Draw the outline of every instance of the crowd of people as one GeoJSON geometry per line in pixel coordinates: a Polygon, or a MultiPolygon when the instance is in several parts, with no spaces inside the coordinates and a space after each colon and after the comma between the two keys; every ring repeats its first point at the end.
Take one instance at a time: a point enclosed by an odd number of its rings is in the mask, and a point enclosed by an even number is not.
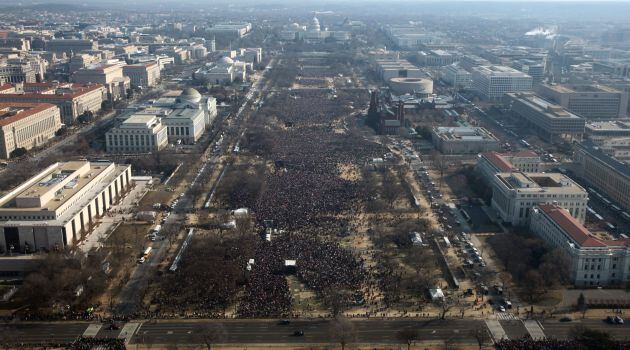
{"type": "Polygon", "coordinates": [[[187,250],[186,257],[181,263],[177,271],[164,277],[160,286],[152,296],[152,304],[160,305],[153,317],[163,317],[171,315],[190,315],[200,317],[222,317],[225,313],[228,306],[233,303],[245,281],[246,276],[245,263],[253,256],[255,237],[249,237],[249,239],[235,238],[226,238],[222,239],[213,236],[203,237],[196,236],[187,250]]]}
{"type": "MultiPolygon", "coordinates": [[[[249,207],[254,214],[257,228],[273,228],[272,240],[256,239],[252,246],[238,241],[231,248],[216,254],[195,254],[195,249],[189,251],[181,268],[154,297],[154,303],[160,304],[161,315],[171,314],[188,307],[188,315],[221,317],[229,305],[236,305],[236,314],[241,317],[280,317],[292,315],[292,294],[287,281],[287,274],[294,274],[303,284],[322,298],[330,291],[351,291],[353,300],[372,302],[373,296],[368,291],[372,280],[361,259],[335,242],[335,237],[349,228],[343,216],[356,210],[357,203],[366,198],[366,191],[361,182],[342,176],[343,167],[363,168],[366,162],[387,152],[383,146],[365,140],[362,135],[346,130],[335,129],[335,120],[351,113],[349,105],[367,103],[368,93],[360,90],[294,89],[290,91],[275,93],[267,98],[258,115],[264,127],[250,130],[244,146],[263,158],[271,161],[274,167],[258,169],[256,182],[245,179],[233,183],[230,189],[243,188],[248,194],[258,193],[253,203],[251,196],[226,197],[230,203],[249,207]],[[213,272],[196,271],[193,264],[219,267],[213,272]],[[295,260],[296,266],[285,266],[285,260],[295,260]],[[221,257],[220,261],[207,261],[210,255],[221,257]]],[[[316,82],[331,76],[329,70],[309,67],[309,77],[301,80],[316,82]]]]}
{"type": "Polygon", "coordinates": [[[239,306],[239,315],[243,317],[278,317],[290,314],[292,298],[286,279],[287,274],[295,273],[299,280],[320,296],[331,290],[338,291],[342,290],[361,291],[367,275],[363,267],[363,262],[349,251],[338,244],[304,234],[283,233],[278,235],[270,241],[261,241],[258,247],[254,264],[245,292],[245,296],[239,306]],[[286,261],[295,261],[295,265],[286,266],[286,261]]]}
{"type": "Polygon", "coordinates": [[[80,337],[66,348],[72,350],[89,350],[93,349],[106,350],[126,350],[125,339],[109,338],[80,337]]]}
{"type": "Polygon", "coordinates": [[[273,220],[278,229],[296,230],[308,227],[319,226],[318,221],[330,216],[334,216],[346,210],[361,197],[361,186],[357,183],[340,177],[340,165],[355,165],[361,168],[368,159],[382,156],[386,151],[379,145],[364,141],[358,134],[334,132],[330,125],[335,117],[343,115],[344,101],[361,100],[361,93],[353,91],[337,91],[338,99],[329,99],[327,89],[318,90],[297,90],[287,94],[274,96],[267,101],[265,113],[272,115],[291,127],[275,130],[266,136],[274,139],[272,148],[264,156],[275,161],[276,167],[275,171],[266,173],[264,190],[258,197],[254,210],[258,221],[273,220]]]}
{"type": "MultiPolygon", "coordinates": [[[[521,339],[502,340],[496,343],[496,348],[499,350],[589,350],[594,348],[577,340],[568,340],[550,339],[534,340],[530,338],[523,338],[521,339]]],[[[615,342],[609,345],[613,347],[610,347],[600,343],[599,349],[619,350],[625,350],[630,349],[630,343],[615,342]]]]}

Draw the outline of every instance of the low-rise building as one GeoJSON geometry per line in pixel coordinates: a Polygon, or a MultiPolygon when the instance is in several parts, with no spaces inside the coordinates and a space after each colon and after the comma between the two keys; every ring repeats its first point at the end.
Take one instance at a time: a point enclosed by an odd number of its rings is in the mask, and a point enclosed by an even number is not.
{"type": "Polygon", "coordinates": [[[66,55],[70,56],[74,54],[77,54],[83,51],[96,50],[98,49],[98,42],[96,41],[80,39],[53,39],[46,42],[45,46],[47,51],[50,51],[59,54],[65,53],[66,55]]]}
{"type": "Polygon", "coordinates": [[[436,50],[420,51],[418,54],[418,59],[419,63],[423,66],[444,66],[452,64],[458,60],[458,56],[456,53],[438,49],[436,50]]]}
{"type": "Polygon", "coordinates": [[[236,61],[226,56],[216,62],[200,68],[193,73],[193,78],[198,81],[213,84],[230,84],[236,81],[244,82],[246,79],[246,73],[248,69],[251,69],[251,63],[236,61]]]}
{"type": "Polygon", "coordinates": [[[204,112],[204,117],[206,128],[209,128],[217,115],[217,109],[216,98],[209,96],[202,96],[195,88],[188,88],[180,92],[176,90],[166,93],[170,96],[164,96],[154,101],[153,106],[174,109],[188,108],[197,109],[202,109],[204,112]]]}
{"type": "Polygon", "coordinates": [[[529,59],[520,59],[512,62],[512,67],[532,77],[534,83],[540,82],[544,79],[545,71],[545,66],[543,62],[529,59]]]}
{"type": "Polygon", "coordinates": [[[159,82],[160,78],[160,70],[159,65],[155,62],[148,63],[129,65],[123,67],[123,74],[131,79],[131,85],[138,87],[152,87],[156,86],[159,82]]]}
{"type": "Polygon", "coordinates": [[[582,117],[590,119],[613,119],[625,117],[628,110],[629,96],[627,92],[620,91],[603,85],[579,84],[539,84],[536,88],[537,93],[543,97],[552,101],[558,104],[564,108],[582,117]]]}
{"type": "Polygon", "coordinates": [[[133,115],[106,133],[106,148],[108,153],[121,153],[126,154],[149,153],[158,151],[164,148],[168,145],[168,138],[166,126],[162,124],[161,119],[153,115],[133,115]]]}
{"type": "Polygon", "coordinates": [[[487,183],[491,184],[494,178],[497,173],[503,173],[521,171],[529,173],[535,173],[543,171],[542,161],[539,155],[532,151],[522,151],[510,153],[486,152],[479,154],[476,167],[478,172],[483,176],[487,183]]]}
{"type": "Polygon", "coordinates": [[[123,69],[124,63],[119,61],[114,61],[110,62],[101,62],[89,65],[73,73],[71,80],[74,82],[84,84],[100,84],[106,87],[107,93],[107,100],[113,102],[122,99],[126,99],[127,93],[131,86],[131,82],[130,78],[123,75],[123,69]]]}
{"type": "Polygon", "coordinates": [[[620,205],[626,212],[630,211],[630,165],[623,163],[607,154],[589,140],[579,143],[575,143],[576,149],[574,154],[575,172],[579,177],[585,180],[603,194],[620,205]]]}
{"type": "Polygon", "coordinates": [[[228,35],[237,38],[243,37],[252,30],[252,24],[248,22],[231,22],[227,23],[218,23],[211,27],[206,30],[209,34],[222,35],[228,35]]]}
{"type": "Polygon", "coordinates": [[[472,82],[471,73],[470,73],[461,67],[455,64],[442,68],[441,73],[441,80],[442,80],[451,86],[457,89],[470,89],[472,82]]]}
{"type": "Polygon", "coordinates": [[[420,69],[412,64],[406,60],[402,59],[377,59],[375,62],[375,68],[378,74],[382,80],[387,81],[393,78],[421,78],[427,76],[420,69]]]}
{"type": "Polygon", "coordinates": [[[493,191],[492,198],[492,207],[503,222],[510,223],[515,226],[527,225],[534,206],[541,203],[554,203],[569,211],[579,222],[583,223],[586,215],[586,207],[588,200],[588,194],[584,189],[564,174],[556,173],[526,173],[518,171],[514,172],[502,172],[495,175],[492,184],[493,191]]]}
{"type": "Polygon", "coordinates": [[[51,138],[55,136],[55,132],[61,128],[61,118],[59,108],[55,105],[44,103],[20,103],[13,102],[9,103],[0,103],[0,157],[5,158],[9,158],[14,149],[23,148],[27,150],[45,144],[51,138]]]}
{"type": "Polygon", "coordinates": [[[484,128],[478,127],[434,127],[432,131],[432,139],[435,147],[444,154],[475,154],[483,152],[496,151],[500,150],[500,141],[490,132],[484,128]]]}
{"type": "Polygon", "coordinates": [[[484,99],[492,100],[502,98],[504,94],[515,92],[528,91],[532,91],[532,77],[513,68],[493,65],[491,66],[471,67],[472,79],[472,88],[484,99]]]}
{"type": "Polygon", "coordinates": [[[530,223],[530,229],[549,244],[560,249],[569,258],[570,266],[571,280],[577,287],[602,286],[618,286],[630,282],[630,239],[626,238],[618,239],[606,239],[598,237],[588,230],[565,209],[557,205],[551,204],[539,204],[533,208],[530,223]]]}
{"type": "Polygon", "coordinates": [[[162,118],[162,122],[167,128],[168,138],[169,142],[175,143],[179,140],[184,144],[194,144],[202,135],[205,130],[205,118],[203,109],[184,108],[182,109],[175,109],[167,116],[162,118]]]}
{"type": "Polygon", "coordinates": [[[630,122],[618,121],[603,121],[601,122],[590,122],[585,125],[585,129],[586,135],[589,139],[595,142],[599,142],[609,138],[626,137],[630,137],[630,122]]]}
{"type": "Polygon", "coordinates": [[[88,111],[96,113],[101,110],[103,101],[106,96],[106,90],[101,84],[85,85],[68,83],[64,84],[54,83],[34,83],[32,84],[20,84],[12,85],[10,90],[0,94],[0,102],[31,103],[48,103],[56,105],[61,111],[62,122],[67,125],[73,124],[79,116],[88,111]]]}
{"type": "Polygon", "coordinates": [[[465,55],[460,58],[460,65],[465,69],[470,71],[473,67],[482,66],[490,66],[492,63],[486,59],[483,58],[477,55],[476,55],[468,54],[470,55],[465,55]]]}
{"type": "Polygon", "coordinates": [[[541,137],[551,142],[558,141],[558,138],[574,138],[581,139],[585,131],[585,120],[578,116],[565,110],[560,106],[551,102],[546,101],[532,93],[509,93],[505,95],[505,99],[510,109],[513,118],[526,121],[541,137]]]}
{"type": "Polygon", "coordinates": [[[103,216],[112,205],[122,198],[131,186],[131,166],[104,162],[71,161],[73,162],[55,163],[0,198],[0,249],[5,252],[31,252],[42,250],[62,249],[74,245],[89,233],[96,223],[97,219],[103,216]]]}
{"type": "Polygon", "coordinates": [[[623,162],[630,163],[630,137],[623,138],[612,138],[603,140],[598,143],[598,147],[605,153],[618,160],[623,162]]]}
{"type": "Polygon", "coordinates": [[[8,83],[36,83],[36,71],[27,63],[6,63],[4,64],[0,63],[0,85],[8,83]]]}

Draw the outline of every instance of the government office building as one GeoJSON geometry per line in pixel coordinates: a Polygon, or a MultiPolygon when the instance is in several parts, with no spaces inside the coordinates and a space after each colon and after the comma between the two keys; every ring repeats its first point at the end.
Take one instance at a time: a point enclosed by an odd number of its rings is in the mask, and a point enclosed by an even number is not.
{"type": "Polygon", "coordinates": [[[53,164],[0,198],[0,251],[5,252],[17,252],[30,253],[41,250],[63,249],[74,245],[90,232],[99,218],[125,195],[131,187],[131,166],[104,162],[71,161],[53,164]]]}

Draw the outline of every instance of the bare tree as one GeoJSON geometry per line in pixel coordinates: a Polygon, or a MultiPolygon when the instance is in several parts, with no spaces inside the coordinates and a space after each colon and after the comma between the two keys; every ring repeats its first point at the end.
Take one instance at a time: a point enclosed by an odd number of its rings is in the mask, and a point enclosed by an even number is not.
{"type": "Polygon", "coordinates": [[[341,349],[344,350],[345,346],[356,341],[357,337],[356,330],[353,323],[348,320],[342,317],[338,317],[331,321],[330,330],[330,334],[331,340],[341,345],[341,349]]]}
{"type": "Polygon", "coordinates": [[[401,342],[407,345],[407,350],[409,350],[412,344],[419,339],[419,333],[417,329],[412,327],[408,327],[398,331],[396,334],[396,338],[401,342]]]}
{"type": "Polygon", "coordinates": [[[439,318],[443,320],[446,318],[446,314],[455,306],[455,304],[451,299],[447,298],[443,298],[443,299],[437,301],[436,304],[439,308],[440,311],[439,318]]]}
{"type": "Polygon", "coordinates": [[[200,335],[206,345],[208,350],[212,350],[212,346],[218,343],[225,341],[227,337],[227,333],[224,326],[220,323],[209,322],[198,325],[195,329],[195,333],[200,335]]]}
{"type": "Polygon", "coordinates": [[[588,305],[586,301],[586,299],[583,293],[580,293],[580,294],[577,300],[577,309],[582,313],[582,317],[584,320],[585,316],[585,315],[588,309],[588,305]]]}
{"type": "Polygon", "coordinates": [[[325,305],[329,307],[332,316],[336,318],[338,316],[348,307],[348,304],[351,297],[351,292],[342,289],[336,288],[329,288],[324,290],[322,294],[322,299],[325,305]]]}

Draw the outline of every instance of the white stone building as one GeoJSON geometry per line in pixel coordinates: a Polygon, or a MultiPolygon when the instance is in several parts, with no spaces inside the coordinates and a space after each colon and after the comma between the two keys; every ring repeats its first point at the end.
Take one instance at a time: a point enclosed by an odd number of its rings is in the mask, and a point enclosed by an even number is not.
{"type": "Polygon", "coordinates": [[[588,195],[584,189],[567,176],[559,173],[527,173],[515,171],[517,172],[502,172],[495,175],[492,184],[493,191],[492,198],[492,207],[497,213],[499,219],[506,223],[510,223],[515,226],[520,226],[528,224],[533,207],[538,204],[545,203],[554,203],[569,211],[581,224],[585,220],[588,195]]]}
{"type": "Polygon", "coordinates": [[[501,98],[504,94],[513,92],[532,91],[532,78],[528,75],[513,68],[502,66],[496,66],[491,66],[471,67],[472,77],[472,87],[482,98],[490,100],[501,98]]]}
{"type": "Polygon", "coordinates": [[[168,145],[168,140],[167,129],[158,117],[151,115],[132,115],[120,125],[111,129],[106,134],[106,148],[108,153],[121,153],[125,154],[148,153],[159,151],[168,145]]]}
{"type": "Polygon", "coordinates": [[[587,229],[566,210],[556,205],[550,204],[541,204],[534,207],[530,222],[530,230],[551,245],[560,249],[569,257],[571,278],[572,282],[579,287],[608,286],[617,286],[630,283],[630,239],[625,238],[619,239],[604,239],[596,236],[587,229]]]}
{"type": "Polygon", "coordinates": [[[131,187],[131,166],[104,162],[71,161],[63,163],[55,163],[0,198],[0,247],[1,251],[30,252],[41,250],[61,249],[74,245],[90,232],[98,219],[103,216],[112,205],[120,200],[131,187]]]}

